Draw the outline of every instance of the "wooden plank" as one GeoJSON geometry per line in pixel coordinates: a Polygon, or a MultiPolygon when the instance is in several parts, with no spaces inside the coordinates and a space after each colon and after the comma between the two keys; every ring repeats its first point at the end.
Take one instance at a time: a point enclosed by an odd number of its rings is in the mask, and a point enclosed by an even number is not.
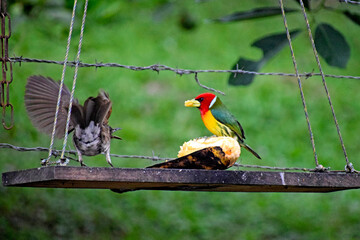
{"type": "Polygon", "coordinates": [[[360,175],[356,174],[336,173],[337,172],[323,173],[250,171],[195,170],[191,169],[144,169],[122,168],[99,168],[52,166],[2,173],[3,186],[31,187],[74,188],[115,189],[114,191],[121,192],[140,190],[167,190],[200,191],[239,192],[329,192],[350,189],[360,188],[360,175]]]}

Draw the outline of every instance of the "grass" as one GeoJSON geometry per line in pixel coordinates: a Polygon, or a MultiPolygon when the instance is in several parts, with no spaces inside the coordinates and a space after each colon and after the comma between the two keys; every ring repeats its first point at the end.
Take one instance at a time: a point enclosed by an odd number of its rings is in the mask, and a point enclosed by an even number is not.
{"type": "MultiPolygon", "coordinates": [[[[0,238],[5,239],[112,239],[339,239],[359,239],[360,194],[358,190],[324,194],[262,193],[218,193],[142,191],[120,195],[104,190],[79,190],[8,188],[0,187],[0,238]]],[[[180,68],[201,69],[229,69],[241,55],[254,60],[261,58],[261,52],[249,45],[266,34],[284,32],[281,16],[228,24],[206,24],[202,20],[222,16],[237,10],[243,10],[274,4],[271,0],[260,3],[245,2],[238,6],[235,1],[225,5],[219,1],[209,1],[199,4],[189,1],[177,3],[171,8],[160,11],[156,4],[138,1],[90,5],[86,26],[81,61],[86,62],[114,62],[142,66],[158,63],[180,68]],[[186,10],[197,21],[197,27],[191,31],[181,29],[178,17],[186,10]]],[[[107,90],[114,103],[110,124],[114,127],[122,127],[120,134],[124,141],[113,141],[111,153],[151,155],[153,151],[163,157],[174,157],[183,141],[209,134],[201,121],[197,110],[183,107],[183,102],[205,91],[195,83],[193,76],[177,76],[171,72],[132,71],[118,68],[80,68],[75,96],[82,102],[90,95],[96,95],[99,88],[107,90]]],[[[244,128],[248,142],[264,159],[260,161],[244,151],[240,159],[242,163],[278,166],[315,167],[296,80],[292,78],[258,76],[250,87],[233,87],[227,85],[227,74],[199,74],[202,83],[226,92],[222,100],[240,121],[244,128]]],[[[16,15],[15,6],[12,13],[13,30],[10,42],[10,55],[60,60],[64,57],[69,22],[53,18],[46,7],[36,18],[16,15]]],[[[15,108],[15,127],[10,132],[0,128],[0,141],[26,147],[49,146],[49,137],[38,132],[30,123],[23,105],[24,88],[28,75],[39,74],[60,79],[62,67],[48,64],[24,63],[14,66],[14,81],[11,85],[11,100],[15,108]]],[[[333,169],[343,169],[345,163],[320,77],[313,77],[303,81],[304,88],[320,163],[333,169]]],[[[328,84],[350,160],[358,167],[360,132],[359,81],[328,78],[328,84]]],[[[330,67],[322,60],[324,71],[328,73],[359,76],[358,26],[339,15],[323,13],[316,16],[316,22],[327,21],[342,31],[351,46],[352,54],[346,70],[330,67]]],[[[0,172],[37,167],[46,153],[24,153],[1,149],[0,172]]],[[[295,53],[301,73],[317,69],[306,33],[302,32],[294,41],[295,53]]],[[[263,72],[294,72],[289,52],[286,48],[263,68],[263,72]]],[[[113,159],[115,167],[144,167],[153,163],[145,160],[113,159]]],[[[291,29],[298,27],[305,29],[301,14],[292,14],[287,17],[291,29]]],[[[84,158],[88,166],[108,166],[103,156],[84,158]]],[[[78,18],[75,27],[70,59],[74,59],[80,27],[78,18]]],[[[73,69],[67,69],[66,84],[71,85],[73,69]]]]}

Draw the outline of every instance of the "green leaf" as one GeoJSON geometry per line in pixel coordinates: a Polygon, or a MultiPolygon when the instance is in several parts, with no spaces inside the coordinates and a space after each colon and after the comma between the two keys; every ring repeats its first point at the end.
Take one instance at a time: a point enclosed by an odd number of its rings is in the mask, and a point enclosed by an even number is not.
{"type": "MultiPolygon", "coordinates": [[[[275,34],[265,37],[254,42],[251,46],[259,48],[263,51],[263,59],[267,60],[271,58],[277,54],[285,45],[288,45],[288,41],[286,33],[283,33],[279,34],[275,34]]],[[[302,31],[300,30],[295,30],[290,32],[290,37],[294,38],[302,31]]]]}
{"type": "MultiPolygon", "coordinates": [[[[274,34],[255,41],[251,46],[259,48],[263,51],[263,57],[258,61],[254,61],[243,58],[240,58],[234,65],[232,69],[234,70],[239,69],[249,71],[259,71],[265,63],[283,49],[282,48],[288,44],[286,33],[279,34],[274,34]]],[[[231,73],[229,80],[229,85],[249,85],[253,80],[255,76],[254,74],[242,74],[236,73],[238,74],[231,73]]],[[[293,39],[295,37],[302,31],[298,30],[295,30],[289,33],[293,39]]]]}
{"type": "Polygon", "coordinates": [[[315,44],[318,52],[325,60],[329,65],[334,66],[341,68],[345,68],[350,57],[350,48],[343,35],[331,26],[327,24],[323,23],[317,26],[315,33],[315,44]]]}
{"type": "MultiPolygon", "coordinates": [[[[263,8],[258,8],[247,11],[240,12],[236,12],[234,13],[220,18],[214,19],[211,21],[220,22],[229,22],[240,21],[244,20],[260,18],[278,15],[282,14],[281,13],[281,9],[276,7],[265,7],[263,8]]],[[[285,9],[285,12],[289,13],[292,12],[299,11],[295,9],[285,9]]]]}
{"type": "Polygon", "coordinates": [[[347,10],[346,10],[343,12],[346,17],[347,17],[355,23],[359,25],[360,25],[360,15],[353,13],[352,13],[347,10]]]}
{"type": "MultiPolygon", "coordinates": [[[[310,8],[310,4],[311,0],[303,0],[304,7],[308,10],[310,11],[311,9],[310,8]]],[[[302,5],[300,3],[300,0],[294,0],[300,4],[298,5],[302,5]]]]}
{"type": "MultiPolygon", "coordinates": [[[[261,61],[257,62],[242,58],[241,57],[233,67],[232,70],[236,70],[238,69],[250,71],[258,71],[261,67],[263,65],[261,61]]],[[[229,78],[229,84],[232,85],[249,85],[253,80],[255,76],[256,75],[251,74],[247,74],[231,73],[230,77],[229,78]]]]}

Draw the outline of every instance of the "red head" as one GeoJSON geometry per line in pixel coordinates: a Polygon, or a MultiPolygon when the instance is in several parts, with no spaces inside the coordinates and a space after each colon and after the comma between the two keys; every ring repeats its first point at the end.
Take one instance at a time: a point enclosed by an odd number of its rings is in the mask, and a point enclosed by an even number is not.
{"type": "Polygon", "coordinates": [[[201,115],[204,115],[213,105],[216,101],[217,100],[217,96],[211,93],[205,93],[198,95],[195,99],[189,100],[185,102],[185,106],[188,107],[198,107],[201,113],[201,115]]]}

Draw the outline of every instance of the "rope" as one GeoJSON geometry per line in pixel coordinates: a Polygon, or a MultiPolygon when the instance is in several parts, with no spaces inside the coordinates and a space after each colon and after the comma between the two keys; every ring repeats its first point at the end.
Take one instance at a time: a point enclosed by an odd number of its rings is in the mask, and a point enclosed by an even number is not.
{"type": "Polygon", "coordinates": [[[71,114],[72,106],[76,84],[77,77],[78,73],[78,68],[81,51],[82,43],[83,39],[83,35],[86,17],[87,10],[88,4],[88,0],[86,0],[85,3],[83,16],[82,21],[80,36],[79,40],[77,56],[76,61],[75,70],[74,75],[72,88],[69,105],[68,110],[67,118],[66,127],[64,138],[62,151],[61,158],[62,160],[64,157],[65,149],[67,144],[68,134],[69,127],[71,114]]]}
{"type": "Polygon", "coordinates": [[[346,169],[350,172],[354,172],[355,170],[352,164],[349,162],[345,146],[343,140],[338,122],[336,116],[335,111],[333,106],[328,88],[326,82],[325,77],[316,48],[312,34],[310,26],[305,9],[303,2],[303,0],[300,0],[300,2],[302,9],[303,14],[305,19],[306,25],[314,54],[317,63],[321,76],[323,84],[327,97],[331,110],[334,121],[336,127],[340,142],[342,148],[346,163],[345,169],[346,169]]]}
{"type": "Polygon", "coordinates": [[[73,28],[74,21],[75,17],[75,13],[77,5],[77,0],[74,0],[74,4],[72,14],[69,32],[64,62],[63,63],[62,77],[61,78],[58,96],[56,109],[54,118],[54,122],[53,129],[52,131],[48,157],[44,162],[45,166],[48,163],[52,155],[52,151],[56,129],[57,122],[59,109],[60,107],[61,94],[63,89],[65,75],[68,58],[73,28]]]}
{"type": "Polygon", "coordinates": [[[287,21],[282,0],[278,0],[281,8],[284,24],[286,31],[287,36],[292,59],[295,70],[296,75],[300,92],[300,94],[304,110],[305,116],[307,122],[308,130],[310,135],[310,139],[312,146],[313,153],[315,161],[316,167],[320,170],[324,168],[322,165],[319,165],[318,159],[315,146],[314,136],[312,131],[309,117],[306,105],[305,97],[303,92],[301,80],[299,74],[295,57],[293,49],[291,37],[288,28],[287,21]]]}

